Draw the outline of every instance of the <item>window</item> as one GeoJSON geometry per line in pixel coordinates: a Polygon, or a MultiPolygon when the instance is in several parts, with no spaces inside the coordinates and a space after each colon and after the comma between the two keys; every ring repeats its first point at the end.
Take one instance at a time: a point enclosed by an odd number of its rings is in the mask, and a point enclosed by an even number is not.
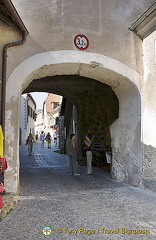
{"type": "Polygon", "coordinates": [[[52,102],[52,105],[53,109],[58,107],[59,106],[59,102],[52,102]]]}

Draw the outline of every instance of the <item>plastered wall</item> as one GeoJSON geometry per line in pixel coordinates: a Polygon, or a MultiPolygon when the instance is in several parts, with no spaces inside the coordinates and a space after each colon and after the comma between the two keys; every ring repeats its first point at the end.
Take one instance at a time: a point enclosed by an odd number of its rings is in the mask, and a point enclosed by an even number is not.
{"type": "Polygon", "coordinates": [[[156,126],[156,106],[155,102],[156,94],[156,31],[155,31],[148,37],[143,41],[143,52],[144,74],[143,91],[142,112],[142,132],[143,154],[143,186],[152,189],[156,191],[156,156],[156,130],[155,132],[156,126]]]}
{"type": "Polygon", "coordinates": [[[78,50],[74,44],[74,37],[78,34],[83,34],[87,36],[89,40],[89,48],[85,51],[101,54],[105,56],[108,56],[125,64],[142,74],[143,74],[142,61],[142,42],[133,33],[128,30],[129,25],[134,22],[154,1],[154,0],[117,0],[91,0],[88,2],[82,0],[76,1],[78,0],[36,0],[30,1],[14,0],[12,1],[29,32],[27,40],[23,47],[13,48],[9,51],[9,59],[14,58],[14,63],[10,62],[8,74],[23,60],[38,53],[57,50],[78,50]]]}

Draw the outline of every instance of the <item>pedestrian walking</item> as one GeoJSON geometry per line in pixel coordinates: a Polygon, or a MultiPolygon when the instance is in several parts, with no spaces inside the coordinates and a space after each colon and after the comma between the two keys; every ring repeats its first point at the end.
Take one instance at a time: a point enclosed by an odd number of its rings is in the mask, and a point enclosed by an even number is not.
{"type": "Polygon", "coordinates": [[[42,148],[44,148],[45,135],[43,130],[40,135],[41,147],[42,148]]]}
{"type": "Polygon", "coordinates": [[[55,133],[54,131],[54,139],[55,147],[59,146],[58,145],[58,129],[55,133]]]}
{"type": "Polygon", "coordinates": [[[29,157],[32,153],[32,151],[34,140],[34,138],[32,134],[30,132],[29,135],[26,140],[26,144],[28,145],[28,149],[29,157]]]}
{"type": "Polygon", "coordinates": [[[38,139],[38,131],[35,136],[36,138],[36,142],[38,139]]]}
{"type": "Polygon", "coordinates": [[[48,144],[48,148],[51,148],[51,136],[49,132],[48,133],[46,136],[46,140],[48,144]]]}
{"type": "Polygon", "coordinates": [[[85,138],[85,142],[84,140],[86,146],[85,147],[86,153],[87,167],[87,175],[92,175],[92,150],[91,152],[92,143],[91,138],[92,140],[92,136],[91,134],[87,134],[85,138]]]}
{"type": "Polygon", "coordinates": [[[76,143],[75,134],[71,134],[70,137],[70,139],[68,143],[68,148],[69,164],[69,169],[70,175],[76,175],[74,176],[81,175],[77,173],[77,148],[76,143]]]}

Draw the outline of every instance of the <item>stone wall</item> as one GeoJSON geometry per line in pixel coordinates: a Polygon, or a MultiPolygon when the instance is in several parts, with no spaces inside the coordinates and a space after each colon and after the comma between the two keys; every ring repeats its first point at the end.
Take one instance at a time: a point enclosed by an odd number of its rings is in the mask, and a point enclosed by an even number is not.
{"type": "Polygon", "coordinates": [[[16,207],[18,203],[19,196],[18,195],[14,195],[8,194],[6,195],[4,195],[3,198],[3,208],[0,209],[0,221],[16,207]]]}

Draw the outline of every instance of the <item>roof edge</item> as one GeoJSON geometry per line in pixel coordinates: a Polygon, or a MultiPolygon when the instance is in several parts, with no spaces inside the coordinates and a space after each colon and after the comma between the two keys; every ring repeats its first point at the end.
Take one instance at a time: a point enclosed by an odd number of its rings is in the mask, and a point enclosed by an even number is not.
{"type": "Polygon", "coordinates": [[[11,0],[2,0],[3,3],[6,7],[8,11],[13,18],[17,24],[17,25],[20,29],[21,31],[26,33],[27,36],[29,33],[27,29],[19,15],[11,0]]]}

